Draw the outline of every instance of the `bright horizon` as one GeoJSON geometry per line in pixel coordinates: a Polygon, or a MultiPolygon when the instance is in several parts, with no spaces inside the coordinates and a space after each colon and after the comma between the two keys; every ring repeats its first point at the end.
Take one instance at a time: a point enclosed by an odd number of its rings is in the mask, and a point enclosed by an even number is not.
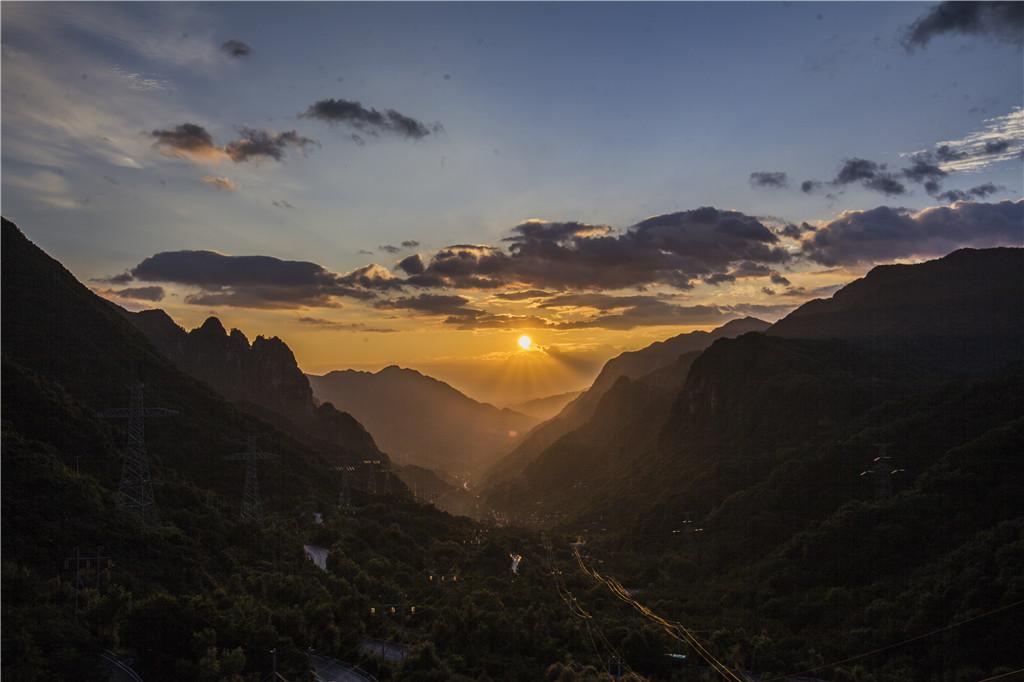
{"type": "Polygon", "coordinates": [[[476,399],[506,405],[586,387],[607,358],[666,338],[749,315],[772,322],[809,299],[826,296],[879,263],[927,260],[961,247],[1021,244],[1018,203],[1024,191],[1024,69],[1019,41],[927,23],[929,3],[765,3],[604,5],[178,4],[101,5],[4,3],[3,213],[95,291],[132,310],[159,306],[189,330],[211,315],[247,334],[282,337],[307,373],[406,366],[446,381],[476,399]]]}

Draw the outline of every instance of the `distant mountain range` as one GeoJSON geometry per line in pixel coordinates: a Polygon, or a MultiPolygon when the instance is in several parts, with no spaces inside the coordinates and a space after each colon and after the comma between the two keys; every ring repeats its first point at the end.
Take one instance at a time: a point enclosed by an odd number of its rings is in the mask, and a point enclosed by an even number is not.
{"type": "Polygon", "coordinates": [[[538,422],[536,418],[471,399],[448,384],[410,369],[390,366],[375,373],[351,370],[335,371],[322,376],[307,375],[316,397],[352,414],[369,429],[384,450],[399,462],[435,469],[463,479],[477,475],[510,449],[515,442],[538,422]]]}
{"type": "Polygon", "coordinates": [[[831,299],[808,302],[764,332],[719,339],[704,350],[681,354],[672,365],[638,377],[623,373],[581,416],[573,410],[588,398],[588,391],[556,418],[536,428],[517,449],[492,469],[485,494],[491,503],[515,516],[551,525],[607,516],[610,507],[623,510],[615,525],[645,529],[692,515],[715,515],[728,498],[754,485],[784,484],[778,467],[792,467],[794,458],[816,457],[823,444],[852,439],[861,450],[855,466],[866,467],[874,455],[874,442],[892,442],[902,461],[922,472],[938,455],[923,444],[948,449],[1022,414],[1018,405],[973,412],[970,382],[995,381],[991,394],[1013,395],[1024,361],[1024,249],[959,250],[942,259],[915,265],[881,266],[837,292],[831,299]],[[963,393],[964,409],[949,407],[962,421],[929,426],[935,433],[900,431],[912,414],[928,412],[927,402],[963,393]]]}
{"type": "Polygon", "coordinates": [[[299,368],[291,349],[279,338],[258,336],[251,344],[241,331],[233,328],[229,334],[218,318],[210,317],[199,327],[187,332],[173,321],[164,311],[157,309],[131,313],[109,303],[148,338],[150,342],[183,371],[207,384],[226,397],[280,427],[297,431],[309,437],[326,440],[347,453],[349,460],[389,461],[387,455],[381,452],[370,433],[352,416],[327,404],[316,404],[308,381],[299,368]]]}
{"type": "Polygon", "coordinates": [[[580,395],[581,391],[571,391],[563,393],[537,398],[520,403],[508,406],[509,409],[543,420],[549,419],[557,414],[570,402],[580,395]]]}
{"type": "MultiPolygon", "coordinates": [[[[623,353],[607,362],[590,388],[582,392],[555,416],[532,430],[515,449],[496,463],[487,473],[485,478],[491,484],[517,475],[546,449],[563,436],[582,426],[593,417],[606,393],[621,379],[638,379],[658,370],[672,366],[685,354],[702,350],[718,339],[732,337],[751,332],[764,331],[770,327],[769,323],[750,317],[731,321],[709,332],[697,331],[678,335],[664,341],[654,343],[640,350],[623,353]]],[[[685,375],[685,367],[679,367],[679,371],[685,375]]]]}

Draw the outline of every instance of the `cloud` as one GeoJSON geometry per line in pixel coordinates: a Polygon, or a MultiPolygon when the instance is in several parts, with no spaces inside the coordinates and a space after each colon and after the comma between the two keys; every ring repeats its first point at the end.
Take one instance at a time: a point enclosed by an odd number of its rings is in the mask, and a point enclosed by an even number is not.
{"type": "Polygon", "coordinates": [[[208,175],[201,177],[201,181],[218,189],[224,191],[232,192],[237,191],[238,185],[228,177],[223,177],[208,175]]]}
{"type": "Polygon", "coordinates": [[[165,290],[159,286],[144,286],[140,287],[130,287],[119,289],[109,289],[98,292],[105,296],[111,296],[124,299],[158,302],[164,299],[165,295],[165,290]]]}
{"type": "Polygon", "coordinates": [[[186,122],[173,128],[152,130],[148,135],[154,139],[154,145],[162,154],[185,159],[198,163],[217,163],[226,157],[225,153],[214,144],[213,137],[204,127],[194,123],[186,122]]]}
{"type": "Polygon", "coordinates": [[[408,275],[419,275],[423,273],[425,269],[425,265],[421,257],[417,254],[413,254],[399,261],[398,267],[408,275]]]}
{"type": "Polygon", "coordinates": [[[396,282],[385,269],[375,265],[366,266],[347,274],[332,273],[316,263],[283,260],[267,256],[232,256],[209,251],[172,251],[158,253],[144,260],[124,275],[119,275],[109,281],[120,283],[133,281],[175,284],[199,290],[185,297],[187,303],[198,305],[280,309],[336,306],[335,298],[346,297],[362,300],[375,298],[378,291],[394,288],[396,282]]]}
{"type": "Polygon", "coordinates": [[[274,200],[270,203],[275,207],[293,210],[297,208],[285,200],[274,200]]]}
{"type": "Polygon", "coordinates": [[[756,187],[777,188],[784,188],[788,186],[788,175],[784,172],[774,172],[760,171],[758,172],[752,172],[749,177],[750,184],[756,187]]]}
{"type": "Polygon", "coordinates": [[[902,170],[903,176],[916,183],[921,183],[927,181],[938,182],[949,174],[932,161],[931,155],[927,154],[918,154],[913,157],[911,166],[902,170]]]}
{"type": "Polygon", "coordinates": [[[534,329],[549,328],[553,326],[549,321],[537,316],[529,315],[496,314],[478,310],[470,310],[463,313],[450,316],[444,320],[444,324],[456,326],[460,330],[485,329],[534,329]]]}
{"type": "Polygon", "coordinates": [[[950,202],[961,201],[965,201],[973,199],[985,198],[1004,189],[991,183],[985,183],[964,191],[958,190],[950,190],[943,193],[935,194],[936,198],[945,200],[950,202]]]}
{"type": "Polygon", "coordinates": [[[278,133],[273,133],[263,130],[248,128],[241,128],[240,133],[241,137],[225,145],[224,151],[232,161],[238,163],[253,160],[259,160],[268,158],[278,161],[282,160],[288,147],[295,147],[305,153],[309,147],[320,146],[317,141],[300,135],[294,130],[278,133]]]}
{"type": "Polygon", "coordinates": [[[714,274],[704,277],[702,282],[713,286],[717,286],[723,283],[730,283],[735,282],[736,276],[729,273],[714,273],[714,274]]]}
{"type": "Polygon", "coordinates": [[[825,265],[848,265],[889,261],[900,258],[937,256],[965,246],[988,247],[999,245],[1020,245],[1024,240],[1021,227],[1024,223],[1024,200],[1015,202],[983,203],[961,202],[949,206],[927,208],[917,212],[884,206],[865,211],[848,211],[818,230],[803,243],[803,251],[808,258],[825,265]]]}
{"type": "Polygon", "coordinates": [[[1010,147],[1011,141],[1007,139],[997,139],[993,140],[986,140],[984,144],[984,152],[987,154],[1001,154],[1007,151],[1010,147]]]}
{"type": "Polygon", "coordinates": [[[376,109],[364,107],[360,102],[341,99],[324,99],[314,103],[304,112],[298,115],[302,118],[310,118],[322,121],[332,125],[344,124],[365,133],[375,136],[382,134],[391,134],[413,139],[420,139],[442,129],[440,124],[429,125],[392,109],[387,109],[382,112],[376,109]]]}
{"type": "Polygon", "coordinates": [[[988,36],[1000,41],[1019,44],[1024,43],[1024,5],[1018,2],[941,2],[913,23],[905,32],[903,43],[907,50],[925,46],[935,37],[946,34],[988,36]]]}
{"type": "Polygon", "coordinates": [[[501,292],[495,294],[495,297],[503,300],[516,301],[551,297],[552,294],[546,291],[537,289],[524,290],[501,292]]]}
{"type": "Polygon", "coordinates": [[[213,137],[203,126],[187,122],[170,129],[154,130],[148,134],[155,140],[154,145],[163,155],[181,158],[200,164],[215,164],[225,160],[230,160],[236,163],[265,159],[282,160],[288,147],[296,147],[305,153],[308,148],[319,145],[318,141],[299,135],[295,130],[278,133],[242,127],[239,138],[228,143],[223,149],[215,145],[213,137]]]}
{"type": "Polygon", "coordinates": [[[770,276],[770,280],[773,284],[785,286],[789,286],[791,284],[790,280],[781,274],[777,272],[773,272],[770,276]]]}
{"type": "Polygon", "coordinates": [[[627,330],[645,326],[673,326],[715,324],[737,315],[716,306],[702,305],[683,306],[656,299],[651,299],[626,308],[619,312],[599,315],[588,319],[566,322],[556,325],[561,329],[584,329],[597,328],[613,330],[627,330]]]}
{"type": "Polygon", "coordinates": [[[506,239],[507,250],[485,245],[454,245],[438,250],[420,272],[406,280],[416,286],[447,288],[496,288],[513,285],[542,289],[613,289],[661,284],[681,289],[692,288],[692,281],[727,271],[734,264],[746,261],[775,264],[790,260],[790,254],[780,244],[779,237],[756,218],[738,212],[708,207],[651,217],[616,235],[611,227],[572,222],[527,221],[515,227],[506,239]]]}
{"type": "Polygon", "coordinates": [[[456,295],[430,294],[419,294],[419,295],[379,301],[374,306],[383,309],[403,309],[431,315],[448,315],[471,314],[477,312],[467,307],[469,299],[456,295]]]}
{"type": "Polygon", "coordinates": [[[112,67],[111,72],[123,81],[130,90],[141,92],[165,91],[171,89],[169,82],[160,78],[148,77],[136,72],[129,71],[120,67],[112,67]]]}
{"type": "Polygon", "coordinates": [[[381,245],[377,247],[378,250],[386,253],[395,254],[399,253],[402,249],[399,247],[390,244],[388,245],[381,245]]]}
{"type": "Polygon", "coordinates": [[[420,247],[420,242],[413,240],[405,240],[401,242],[401,247],[408,249],[420,247]]]}
{"type": "Polygon", "coordinates": [[[940,162],[942,169],[948,172],[959,171],[977,171],[1005,161],[1019,161],[1024,150],[1024,107],[1017,107],[1006,114],[985,119],[983,128],[958,139],[940,141],[936,146],[936,157],[940,162]]]}
{"type": "Polygon", "coordinates": [[[304,316],[301,316],[296,319],[301,324],[326,329],[340,331],[348,331],[368,333],[391,333],[399,331],[393,328],[379,327],[375,327],[359,322],[351,322],[332,320],[324,318],[304,316]]]}
{"type": "Polygon", "coordinates": [[[815,192],[821,188],[823,183],[819,181],[811,180],[806,180],[801,183],[801,191],[809,194],[815,192]]]}
{"type": "Polygon", "coordinates": [[[887,165],[861,158],[844,159],[843,164],[831,184],[835,186],[840,186],[859,182],[863,187],[886,194],[888,196],[905,194],[906,190],[905,186],[897,180],[895,176],[886,170],[887,165]]]}
{"type": "Polygon", "coordinates": [[[232,39],[225,42],[221,45],[221,50],[230,56],[236,58],[241,58],[248,57],[252,52],[252,48],[244,42],[234,39],[232,39]]]}

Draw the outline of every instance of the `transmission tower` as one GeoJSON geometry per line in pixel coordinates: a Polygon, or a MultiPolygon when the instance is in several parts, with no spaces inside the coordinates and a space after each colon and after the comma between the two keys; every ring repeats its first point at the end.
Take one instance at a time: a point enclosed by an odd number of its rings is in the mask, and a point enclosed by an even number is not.
{"type": "Polygon", "coordinates": [[[278,455],[267,452],[250,442],[249,450],[243,452],[225,456],[224,460],[235,461],[244,461],[246,466],[244,487],[240,518],[244,523],[258,523],[262,521],[262,513],[258,483],[258,462],[263,461],[277,459],[278,455]]]}
{"type": "Polygon", "coordinates": [[[145,419],[174,416],[179,413],[175,410],[160,408],[147,408],[144,404],[144,386],[141,382],[130,386],[130,406],[125,408],[110,408],[100,413],[103,418],[123,418],[128,420],[124,460],[118,496],[118,504],[121,509],[136,516],[145,523],[158,523],[158,516],[152,488],[152,483],[145,443],[145,419]]]}
{"type": "Polygon", "coordinates": [[[893,486],[892,478],[906,471],[902,468],[894,468],[891,462],[892,458],[887,455],[888,447],[893,443],[878,443],[879,455],[874,458],[871,467],[861,473],[860,477],[873,477],[875,481],[875,494],[878,499],[889,499],[892,495],[893,486]]]}

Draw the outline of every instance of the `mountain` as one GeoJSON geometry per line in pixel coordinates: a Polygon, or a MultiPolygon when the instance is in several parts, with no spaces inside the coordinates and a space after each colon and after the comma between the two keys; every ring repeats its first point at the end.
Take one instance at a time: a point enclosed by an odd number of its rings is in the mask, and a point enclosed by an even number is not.
{"type": "Polygon", "coordinates": [[[476,496],[457,481],[442,475],[433,470],[413,465],[405,465],[395,469],[396,475],[413,494],[417,500],[428,502],[439,509],[454,515],[476,518],[481,516],[480,504],[476,496]]]}
{"type": "Polygon", "coordinates": [[[731,321],[709,332],[697,331],[678,335],[636,351],[622,353],[606,363],[591,387],[565,406],[557,416],[541,424],[528,434],[517,447],[499,461],[487,472],[485,480],[489,484],[494,484],[517,475],[546,449],[563,436],[584,425],[594,414],[602,397],[622,378],[637,379],[673,364],[684,354],[702,350],[719,338],[729,338],[752,332],[762,332],[769,328],[769,323],[751,317],[731,321]]]}
{"type": "Polygon", "coordinates": [[[157,309],[132,313],[110,304],[148,338],[150,342],[178,367],[249,411],[287,430],[293,430],[307,437],[327,440],[348,451],[359,460],[387,460],[363,425],[349,414],[337,410],[330,404],[316,404],[309,382],[298,366],[293,353],[284,341],[276,337],[268,338],[259,335],[251,344],[241,331],[233,329],[228,333],[218,318],[210,317],[199,327],[187,332],[173,321],[164,311],[157,309]]]}
{"type": "MultiPolygon", "coordinates": [[[[620,377],[581,423],[562,418],[560,426],[568,427],[519,468],[520,478],[494,482],[488,499],[507,511],[521,510],[553,520],[576,514],[600,513],[604,493],[621,496],[624,487],[645,491],[632,507],[634,511],[656,503],[655,489],[675,498],[701,480],[703,493],[726,490],[739,491],[741,484],[779,464],[770,453],[820,436],[819,430],[836,429],[887,401],[912,409],[915,396],[972,381],[1020,372],[1024,358],[1024,249],[961,250],[941,259],[908,266],[881,266],[840,290],[830,300],[807,302],[764,333],[719,339],[702,352],[686,357],[673,374],[664,370],[638,378],[620,377]],[[727,483],[721,464],[735,455],[738,480],[727,483]]],[[[507,459],[517,457],[546,430],[553,431],[558,419],[539,426],[507,459]]],[[[710,508],[715,503],[691,501],[690,506],[710,508]]]]}
{"type": "Polygon", "coordinates": [[[875,267],[864,277],[845,286],[828,299],[817,299],[804,304],[773,325],[768,334],[792,338],[839,338],[852,339],[926,337],[947,338],[1002,338],[1019,336],[1024,288],[1021,249],[1015,248],[960,249],[942,258],[913,265],[884,265],[875,267]]]}
{"type": "MultiPolygon", "coordinates": [[[[74,679],[96,682],[110,678],[98,665],[102,651],[114,651],[148,681],[229,680],[309,677],[310,652],[350,662],[366,636],[401,642],[411,650],[405,663],[360,658],[359,665],[380,679],[542,679],[547,668],[563,658],[574,624],[538,561],[524,566],[513,586],[507,579],[509,549],[539,558],[543,551],[537,539],[523,532],[480,526],[416,502],[403,486],[385,486],[392,492],[372,496],[360,480],[358,446],[341,447],[335,426],[347,416],[333,409],[315,423],[330,439],[299,429],[285,416],[252,403],[227,399],[164,356],[121,310],[91,292],[4,219],[0,247],[3,299],[0,450],[2,454],[2,641],[0,659],[4,680],[74,679]],[[126,424],[100,417],[100,410],[128,405],[130,384],[144,383],[146,406],[177,409],[173,418],[146,420],[145,441],[159,517],[145,524],[117,505],[126,424]],[[247,448],[251,439],[279,457],[260,464],[259,488],[266,514],[263,525],[238,521],[245,467],[223,457],[247,448]],[[416,604],[416,617],[381,618],[381,603],[416,604]],[[305,558],[304,545],[320,547],[328,557],[323,570],[305,558]],[[426,578],[435,574],[459,577],[452,590],[426,578]],[[347,483],[351,484],[344,507],[338,498],[347,483]]],[[[645,666],[658,666],[663,652],[653,649],[645,666]]],[[[581,649],[578,660],[595,664],[598,658],[581,649]]],[[[171,339],[181,336],[159,321],[171,339]]]]}
{"type": "Polygon", "coordinates": [[[411,369],[389,366],[375,373],[348,370],[331,372],[322,376],[308,375],[316,397],[352,414],[366,426],[383,448],[398,462],[430,468],[463,478],[475,476],[508,450],[517,437],[535,425],[537,420],[514,411],[475,401],[449,385],[411,369]]]}
{"type": "Polygon", "coordinates": [[[1012,643],[1024,635],[1019,615],[1024,537],[1024,342],[1024,249],[997,249],[961,252],[918,265],[876,268],[826,301],[811,302],[764,333],[717,340],[702,352],[679,358],[682,366],[635,379],[622,377],[603,396],[591,418],[550,445],[515,477],[486,490],[488,500],[515,520],[582,535],[590,555],[661,614],[684,614],[691,623],[729,620],[711,637],[735,665],[762,670],[806,670],[825,679],[928,680],[956,672],[967,680],[1015,671],[1024,663],[1012,643]],[[883,649],[887,654],[847,661],[851,654],[883,649]],[[977,626],[950,625],[978,619],[977,626]]]}
{"type": "Polygon", "coordinates": [[[572,391],[554,395],[537,398],[507,407],[512,410],[542,420],[546,420],[555,416],[570,402],[579,396],[582,391],[572,391]]]}

